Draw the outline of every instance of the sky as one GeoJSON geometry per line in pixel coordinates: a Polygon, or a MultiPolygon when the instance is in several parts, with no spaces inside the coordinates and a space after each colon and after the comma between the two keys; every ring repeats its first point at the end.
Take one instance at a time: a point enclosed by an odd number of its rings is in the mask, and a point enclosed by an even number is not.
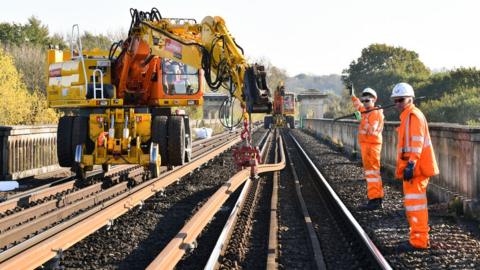
{"type": "Polygon", "coordinates": [[[150,10],[153,6],[159,9],[163,17],[173,17],[194,18],[199,21],[206,16],[220,16],[224,18],[231,33],[245,50],[246,55],[252,59],[267,58],[273,65],[286,70],[290,77],[300,73],[321,75],[339,74],[354,60],[360,57],[362,49],[373,43],[383,43],[395,46],[400,46],[418,53],[421,60],[432,70],[449,69],[461,67],[480,67],[480,1],[472,0],[399,0],[395,1],[387,0],[297,0],[293,1],[273,0],[245,0],[239,1],[217,0],[184,0],[156,1],[138,0],[134,1],[116,0],[95,1],[91,0],[73,1],[61,1],[15,0],[1,3],[0,22],[9,22],[26,23],[29,16],[34,15],[47,25],[52,33],[69,33],[73,24],[79,24],[81,31],[85,30],[97,34],[111,32],[117,32],[121,29],[128,30],[130,22],[129,9],[150,10]]]}

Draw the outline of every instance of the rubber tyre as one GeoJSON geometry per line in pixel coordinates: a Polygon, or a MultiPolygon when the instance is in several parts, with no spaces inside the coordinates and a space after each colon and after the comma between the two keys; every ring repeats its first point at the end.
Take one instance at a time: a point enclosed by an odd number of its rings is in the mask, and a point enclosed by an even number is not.
{"type": "Polygon", "coordinates": [[[57,156],[60,167],[72,167],[73,163],[72,142],[72,136],[73,124],[74,116],[62,116],[59,120],[57,131],[57,156]]]}
{"type": "Polygon", "coordinates": [[[88,139],[89,123],[89,119],[88,117],[80,116],[76,116],[73,121],[72,140],[72,160],[74,160],[75,150],[77,145],[86,145],[88,139]]]}
{"type": "Polygon", "coordinates": [[[182,116],[170,116],[168,123],[168,157],[169,165],[174,166],[179,166],[184,165],[185,161],[185,130],[184,121],[182,116]]]}
{"type": "Polygon", "coordinates": [[[192,157],[192,145],[193,147],[192,140],[191,131],[189,121],[189,117],[184,117],[185,133],[185,163],[187,163],[191,161],[192,157]]]}
{"type": "Polygon", "coordinates": [[[152,123],[151,129],[152,137],[152,142],[159,144],[159,152],[161,160],[161,166],[168,166],[168,116],[154,116],[152,123]]]}

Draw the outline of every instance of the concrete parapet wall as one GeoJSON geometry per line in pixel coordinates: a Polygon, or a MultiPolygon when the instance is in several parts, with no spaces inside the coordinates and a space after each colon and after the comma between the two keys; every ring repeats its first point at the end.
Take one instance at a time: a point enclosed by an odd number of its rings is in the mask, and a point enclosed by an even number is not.
{"type": "MultiPolygon", "coordinates": [[[[441,175],[430,178],[429,193],[441,201],[450,201],[454,198],[460,197],[463,202],[464,211],[469,212],[473,211],[480,216],[480,128],[472,128],[467,126],[444,123],[431,123],[429,125],[432,142],[441,175]]],[[[313,132],[320,137],[331,141],[336,144],[343,146],[346,151],[355,153],[360,151],[357,137],[358,121],[352,120],[341,120],[334,123],[331,119],[305,119],[303,125],[307,129],[313,132]]],[[[383,133],[383,141],[381,162],[383,168],[392,173],[395,167],[397,153],[396,149],[397,141],[397,134],[396,129],[400,122],[386,122],[383,133]]]]}
{"type": "Polygon", "coordinates": [[[1,151],[0,160],[0,180],[12,180],[31,176],[52,171],[59,168],[56,151],[57,129],[57,125],[40,125],[38,126],[0,126],[0,147],[1,151]]]}

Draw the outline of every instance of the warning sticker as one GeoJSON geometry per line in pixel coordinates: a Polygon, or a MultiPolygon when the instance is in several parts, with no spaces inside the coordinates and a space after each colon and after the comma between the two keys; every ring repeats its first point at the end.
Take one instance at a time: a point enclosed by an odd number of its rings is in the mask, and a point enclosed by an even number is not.
{"type": "Polygon", "coordinates": [[[168,51],[173,53],[174,57],[179,58],[177,59],[182,59],[182,44],[174,40],[170,39],[166,39],[165,42],[165,49],[168,51]]]}

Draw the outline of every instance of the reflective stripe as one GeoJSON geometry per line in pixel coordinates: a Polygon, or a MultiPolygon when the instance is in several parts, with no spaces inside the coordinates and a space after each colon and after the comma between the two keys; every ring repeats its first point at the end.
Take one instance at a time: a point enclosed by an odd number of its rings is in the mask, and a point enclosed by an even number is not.
{"type": "Polygon", "coordinates": [[[431,146],[431,142],[430,138],[427,137],[424,142],[424,146],[422,147],[426,148],[431,146]]]}
{"type": "Polygon", "coordinates": [[[427,199],[427,197],[425,193],[422,193],[418,194],[405,194],[405,199],[427,199]]]}
{"type": "Polygon", "coordinates": [[[366,170],[365,173],[365,175],[376,174],[380,174],[380,171],[378,170],[366,170]]]}
{"type": "Polygon", "coordinates": [[[421,153],[422,149],[418,147],[403,147],[405,148],[401,148],[401,152],[404,153],[421,153]]]}
{"type": "Polygon", "coordinates": [[[420,142],[424,141],[424,137],[422,136],[411,136],[413,142],[414,141],[420,142]]]}
{"type": "Polygon", "coordinates": [[[366,178],[367,182],[370,182],[368,183],[373,182],[381,182],[381,178],[366,178]]]}
{"type": "Polygon", "coordinates": [[[427,204],[423,204],[419,205],[407,206],[405,207],[406,211],[416,211],[420,210],[427,209],[427,204]]]}

